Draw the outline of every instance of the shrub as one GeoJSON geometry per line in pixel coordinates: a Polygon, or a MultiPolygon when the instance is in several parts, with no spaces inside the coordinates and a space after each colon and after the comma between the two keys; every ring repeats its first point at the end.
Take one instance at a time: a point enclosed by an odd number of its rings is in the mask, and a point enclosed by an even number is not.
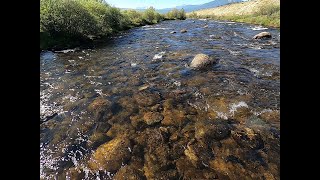
{"type": "Polygon", "coordinates": [[[139,12],[135,10],[131,9],[129,10],[124,10],[123,13],[126,18],[128,18],[129,21],[132,26],[134,26],[145,25],[142,23],[144,23],[143,19],[142,15],[143,17],[142,13],[139,12]]]}
{"type": "Polygon", "coordinates": [[[69,36],[86,36],[97,33],[97,28],[95,19],[91,15],[80,3],[75,1],[61,0],[41,0],[40,15],[40,30],[45,31],[51,34],[65,34],[69,36]]]}
{"type": "Polygon", "coordinates": [[[198,17],[197,13],[193,11],[193,12],[188,15],[188,18],[198,18],[198,17]]]}
{"type": "Polygon", "coordinates": [[[148,24],[153,24],[157,23],[161,20],[161,16],[157,11],[156,13],[155,8],[151,7],[150,7],[144,11],[143,14],[143,19],[145,19],[148,24]]]}
{"type": "Polygon", "coordinates": [[[181,9],[179,12],[179,10],[175,8],[171,10],[164,16],[168,19],[172,19],[170,20],[176,19],[185,20],[186,18],[186,14],[184,10],[185,9],[181,9]]]}
{"type": "Polygon", "coordinates": [[[148,8],[145,12],[141,13],[134,10],[119,11],[120,9],[110,6],[102,0],[40,0],[40,49],[46,49],[50,47],[70,47],[78,45],[96,38],[99,38],[110,35],[129,28],[133,26],[137,26],[157,23],[165,18],[159,14],[153,7],[148,8]]]}
{"type": "Polygon", "coordinates": [[[259,10],[254,14],[257,15],[265,15],[270,16],[275,13],[280,12],[280,7],[279,5],[267,4],[269,5],[264,5],[259,8],[259,10]]]}
{"type": "Polygon", "coordinates": [[[184,20],[186,19],[186,14],[183,8],[179,11],[177,19],[184,20]]]}

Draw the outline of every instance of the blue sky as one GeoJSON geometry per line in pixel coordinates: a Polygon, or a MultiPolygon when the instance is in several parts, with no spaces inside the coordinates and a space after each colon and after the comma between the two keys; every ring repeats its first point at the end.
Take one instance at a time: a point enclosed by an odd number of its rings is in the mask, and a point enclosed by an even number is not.
{"type": "Polygon", "coordinates": [[[119,8],[128,8],[147,7],[152,6],[156,8],[157,9],[165,8],[169,8],[181,5],[186,5],[201,4],[206,3],[211,1],[213,0],[104,0],[109,4],[115,6],[119,8]]]}

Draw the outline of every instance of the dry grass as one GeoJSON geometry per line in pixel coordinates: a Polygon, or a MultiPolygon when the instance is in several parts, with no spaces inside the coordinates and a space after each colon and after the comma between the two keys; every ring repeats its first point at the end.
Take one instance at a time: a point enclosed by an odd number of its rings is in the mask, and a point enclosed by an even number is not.
{"type": "Polygon", "coordinates": [[[188,13],[187,16],[194,18],[195,14],[196,14],[198,18],[210,18],[222,20],[230,20],[249,23],[275,27],[280,27],[280,0],[252,0],[250,1],[244,2],[231,4],[214,8],[200,10],[192,13],[188,13]]]}

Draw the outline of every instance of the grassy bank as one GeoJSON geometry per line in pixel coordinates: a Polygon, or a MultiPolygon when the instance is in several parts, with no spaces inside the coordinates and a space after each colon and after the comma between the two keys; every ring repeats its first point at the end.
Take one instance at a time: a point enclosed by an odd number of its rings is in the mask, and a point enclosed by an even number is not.
{"type": "Polygon", "coordinates": [[[185,19],[186,15],[184,11],[177,11],[179,10],[172,11],[165,15],[159,14],[152,6],[143,12],[139,12],[134,10],[126,10],[122,11],[118,8],[109,5],[102,0],[40,0],[40,50],[55,49],[53,50],[69,48],[91,44],[97,40],[108,37],[118,32],[138,26],[157,23],[163,20],[170,19],[185,19]]]}
{"type": "Polygon", "coordinates": [[[218,20],[227,20],[247,23],[280,28],[280,5],[279,0],[252,0],[250,1],[232,4],[215,8],[196,11],[188,14],[187,15],[188,18],[206,18],[218,20]]]}

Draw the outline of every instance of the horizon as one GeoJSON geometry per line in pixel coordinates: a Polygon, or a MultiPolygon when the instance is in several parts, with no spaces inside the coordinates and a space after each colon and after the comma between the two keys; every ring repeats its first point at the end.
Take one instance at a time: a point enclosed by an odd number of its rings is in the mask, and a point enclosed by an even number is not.
{"type": "Polygon", "coordinates": [[[121,0],[121,2],[118,0],[105,0],[107,3],[118,8],[129,8],[134,9],[143,8],[147,8],[151,6],[155,8],[156,9],[173,8],[177,6],[188,5],[198,5],[210,2],[215,0],[121,0]]]}

